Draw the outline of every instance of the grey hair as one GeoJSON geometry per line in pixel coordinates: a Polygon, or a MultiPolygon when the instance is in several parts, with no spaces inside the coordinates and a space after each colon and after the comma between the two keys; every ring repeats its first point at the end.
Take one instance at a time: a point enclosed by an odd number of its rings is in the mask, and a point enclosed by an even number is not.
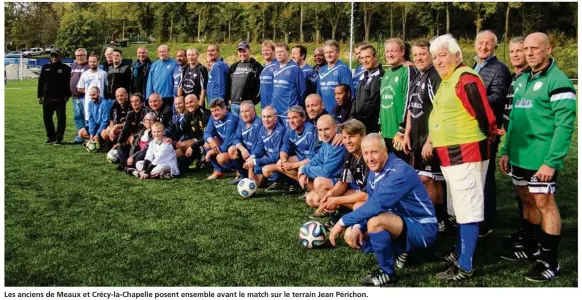
{"type": "Polygon", "coordinates": [[[145,50],[145,53],[148,54],[149,52],[147,48],[145,47],[138,47],[137,50],[141,49],[145,50]]]}
{"type": "Polygon", "coordinates": [[[272,106],[269,105],[269,106],[264,107],[262,110],[263,112],[267,110],[269,110],[273,112],[275,116],[276,114],[277,116],[277,112],[276,109],[272,106]]]}
{"type": "Polygon", "coordinates": [[[104,53],[105,55],[112,54],[114,52],[114,48],[110,47],[106,48],[106,49],[104,53]]]}
{"type": "Polygon", "coordinates": [[[147,113],[144,117],[144,121],[146,119],[154,120],[154,122],[157,118],[157,115],[155,113],[151,112],[147,113]]]}
{"type": "Polygon", "coordinates": [[[524,37],[520,36],[516,36],[518,37],[514,37],[510,39],[510,44],[513,43],[524,43],[525,40],[524,37]]]}
{"type": "Polygon", "coordinates": [[[462,53],[461,49],[459,45],[455,39],[451,34],[446,34],[438,37],[433,41],[431,42],[430,49],[431,54],[436,54],[436,52],[440,50],[444,47],[452,54],[457,55],[455,54],[459,54],[460,59],[462,62],[462,53]]]}
{"type": "Polygon", "coordinates": [[[489,33],[493,36],[493,45],[495,48],[498,44],[498,39],[495,33],[494,33],[490,30],[485,30],[478,33],[475,39],[475,41],[477,41],[480,35],[484,34],[489,33]]]}
{"type": "Polygon", "coordinates": [[[191,52],[192,53],[199,55],[200,54],[198,49],[196,48],[188,48],[186,52],[187,54],[191,52]]]}
{"type": "Polygon", "coordinates": [[[164,44],[165,45],[160,45],[158,48],[158,52],[159,50],[160,49],[165,47],[168,52],[170,51],[170,50],[168,46],[164,44]]]}
{"type": "Polygon", "coordinates": [[[240,103],[241,108],[244,105],[249,105],[254,108],[255,107],[255,103],[254,105],[253,101],[249,100],[245,100],[240,103]]]}
{"type": "Polygon", "coordinates": [[[292,113],[297,113],[302,118],[306,118],[306,113],[302,106],[296,105],[294,105],[288,109],[288,114],[294,112],[292,113]]]}
{"type": "Polygon", "coordinates": [[[385,150],[387,149],[385,141],[383,137],[378,133],[371,133],[367,135],[362,139],[361,144],[362,144],[366,141],[370,140],[374,140],[378,142],[383,150],[385,150]]]}
{"type": "Polygon", "coordinates": [[[87,50],[84,48],[78,48],[75,52],[81,51],[79,52],[81,52],[85,55],[87,55],[87,50]]]}

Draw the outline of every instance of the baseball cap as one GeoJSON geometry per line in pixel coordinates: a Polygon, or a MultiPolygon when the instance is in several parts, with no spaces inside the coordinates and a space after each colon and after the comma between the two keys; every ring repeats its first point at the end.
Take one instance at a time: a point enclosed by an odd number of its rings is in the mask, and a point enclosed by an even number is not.
{"type": "Polygon", "coordinates": [[[55,49],[50,52],[51,56],[54,55],[56,55],[61,56],[61,52],[60,49],[55,49]]]}
{"type": "Polygon", "coordinates": [[[237,51],[238,50],[243,49],[245,50],[249,50],[250,48],[249,43],[245,41],[241,41],[238,45],[237,51]]]}

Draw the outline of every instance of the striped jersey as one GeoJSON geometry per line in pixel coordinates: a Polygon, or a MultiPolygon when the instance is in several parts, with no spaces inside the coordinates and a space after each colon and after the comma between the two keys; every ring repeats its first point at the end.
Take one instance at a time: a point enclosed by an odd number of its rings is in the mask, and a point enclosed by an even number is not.
{"type": "Polygon", "coordinates": [[[273,73],[278,67],[278,62],[275,58],[272,61],[266,64],[263,70],[260,75],[260,92],[261,108],[271,105],[272,100],[273,86],[273,73]]]}
{"type": "Polygon", "coordinates": [[[279,116],[286,117],[288,108],[303,102],[306,96],[305,80],[301,68],[296,63],[291,60],[289,60],[287,64],[283,66],[279,65],[279,67],[273,71],[273,83],[272,104],[275,108],[279,116]]]}
{"type": "Polygon", "coordinates": [[[281,152],[287,153],[290,156],[297,156],[298,161],[302,161],[306,159],[311,159],[316,153],[317,138],[317,134],[315,126],[309,122],[305,122],[301,133],[299,133],[295,130],[287,129],[282,145],[281,152]]]}

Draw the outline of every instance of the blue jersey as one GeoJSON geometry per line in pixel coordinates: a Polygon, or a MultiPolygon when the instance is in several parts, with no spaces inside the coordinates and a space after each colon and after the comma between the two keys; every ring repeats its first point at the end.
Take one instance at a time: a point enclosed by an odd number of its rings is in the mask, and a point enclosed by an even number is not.
{"type": "Polygon", "coordinates": [[[178,66],[175,60],[171,58],[164,61],[160,59],[151,64],[148,76],[147,84],[146,89],[146,94],[145,96],[147,100],[151,94],[155,92],[159,94],[163,98],[173,97],[174,83],[174,73],[176,66],[178,66]]]}
{"type": "Polygon", "coordinates": [[[356,90],[360,80],[361,75],[367,70],[360,65],[358,65],[355,70],[354,72],[353,79],[351,94],[353,99],[355,99],[356,95],[356,90]]]}
{"type": "Polygon", "coordinates": [[[262,126],[261,119],[256,116],[248,128],[247,125],[242,118],[240,118],[236,132],[235,139],[233,145],[237,146],[241,144],[251,153],[253,153],[255,149],[253,148],[258,145],[257,140],[259,135],[259,131],[262,126]]]}
{"type": "Polygon", "coordinates": [[[277,60],[273,59],[270,63],[266,64],[263,70],[260,75],[260,94],[261,108],[271,105],[272,100],[273,86],[273,72],[277,69],[279,65],[277,60]]]}
{"type": "Polygon", "coordinates": [[[203,139],[206,141],[211,137],[219,137],[222,141],[218,149],[222,152],[227,152],[229,147],[232,145],[235,139],[236,129],[238,125],[239,117],[227,111],[225,118],[221,120],[215,120],[212,116],[210,119],[204,131],[203,139]]]}
{"type": "Polygon", "coordinates": [[[276,163],[279,159],[279,154],[282,144],[283,138],[285,134],[286,130],[285,126],[278,122],[277,123],[269,135],[266,127],[262,126],[259,131],[259,137],[257,140],[258,144],[252,154],[255,156],[256,164],[258,166],[262,166],[276,163]]]}
{"type": "Polygon", "coordinates": [[[280,117],[286,117],[288,108],[298,104],[303,103],[306,96],[305,80],[303,76],[302,71],[296,63],[290,60],[285,66],[277,68],[274,72],[273,81],[273,86],[272,103],[277,112],[280,117]]]}
{"type": "MultiPolygon", "coordinates": [[[[310,89],[311,81],[310,76],[312,75],[313,71],[313,67],[307,64],[306,64],[300,69],[303,71],[303,75],[306,83],[306,95],[308,95],[312,93],[312,92],[310,89]]],[[[304,102],[302,105],[304,106],[304,102]]]]}
{"type": "Polygon", "coordinates": [[[213,65],[208,75],[207,92],[207,98],[209,102],[217,98],[226,99],[226,85],[228,77],[229,68],[222,58],[219,58],[213,65]]]}
{"type": "Polygon", "coordinates": [[[335,99],[334,90],[336,86],[342,83],[347,84],[352,90],[352,75],[351,71],[342,61],[338,60],[334,66],[330,69],[328,65],[325,65],[320,69],[317,88],[317,93],[322,97],[325,109],[333,115],[333,113],[337,104],[335,99]]]}
{"type": "Polygon", "coordinates": [[[334,178],[339,178],[341,172],[343,168],[344,158],[347,152],[346,148],[342,145],[338,146],[334,146],[330,143],[324,142],[315,156],[311,159],[309,163],[303,166],[302,172],[312,179],[317,177],[334,178]]]}
{"type": "Polygon", "coordinates": [[[89,102],[88,107],[89,116],[88,118],[89,128],[88,132],[90,136],[100,135],[102,131],[108,127],[109,123],[109,113],[112,101],[108,101],[100,97],[99,102],[96,103],[92,101],[89,102]]]}
{"type": "Polygon", "coordinates": [[[178,96],[178,87],[180,86],[182,78],[182,74],[183,68],[178,64],[177,63],[175,69],[174,67],[173,78],[173,96],[176,97],[178,96]]]}
{"type": "Polygon", "coordinates": [[[306,121],[303,126],[302,134],[298,134],[296,130],[287,129],[283,142],[281,152],[287,153],[290,157],[291,156],[295,155],[300,162],[306,159],[310,159],[314,157],[316,153],[316,146],[318,143],[317,133],[314,125],[306,121]]]}
{"type": "Polygon", "coordinates": [[[346,226],[350,226],[356,224],[364,224],[371,218],[385,212],[390,212],[400,216],[410,218],[422,224],[437,223],[434,208],[424,186],[415,170],[410,166],[393,154],[390,154],[383,169],[378,173],[370,171],[367,180],[367,188],[368,199],[361,207],[346,215],[340,221],[346,226]]]}
{"type": "Polygon", "coordinates": [[[316,64],[316,66],[312,68],[309,74],[306,78],[307,85],[308,95],[315,93],[317,93],[318,82],[319,74],[318,67],[316,64]]]}

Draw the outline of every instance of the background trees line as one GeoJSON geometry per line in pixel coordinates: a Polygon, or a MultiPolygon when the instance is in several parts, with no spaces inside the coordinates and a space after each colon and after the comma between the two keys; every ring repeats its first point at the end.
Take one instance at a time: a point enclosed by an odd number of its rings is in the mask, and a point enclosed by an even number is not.
{"type": "MultiPolygon", "coordinates": [[[[69,46],[84,45],[88,47],[98,47],[109,41],[112,36],[119,38],[137,35],[149,37],[159,42],[215,42],[226,43],[247,39],[254,43],[267,39],[302,43],[306,42],[317,43],[329,38],[345,41],[349,40],[350,18],[350,3],[199,3],[195,2],[179,3],[156,3],[144,2],[122,3],[74,3],[6,2],[5,7],[5,39],[10,49],[25,47],[42,46],[54,43],[68,50],[69,46]]],[[[455,37],[473,38],[478,31],[487,28],[506,38],[535,31],[544,31],[567,38],[577,36],[577,3],[518,3],[469,2],[447,3],[442,2],[426,3],[412,3],[384,2],[374,3],[360,2],[354,4],[354,21],[355,41],[377,41],[396,36],[408,40],[420,37],[452,33],[455,37]]]]}

